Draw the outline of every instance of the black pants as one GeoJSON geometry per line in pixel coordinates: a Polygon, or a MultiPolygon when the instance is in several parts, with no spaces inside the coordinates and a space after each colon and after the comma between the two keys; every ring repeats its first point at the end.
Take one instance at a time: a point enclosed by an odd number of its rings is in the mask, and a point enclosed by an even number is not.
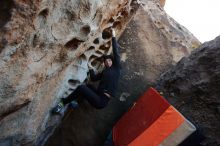
{"type": "Polygon", "coordinates": [[[65,104],[69,103],[80,96],[86,99],[90,104],[96,108],[103,108],[107,105],[110,98],[108,97],[103,93],[98,93],[97,88],[96,90],[93,86],[89,85],[81,85],[77,87],[75,91],[74,91],[66,98],[62,98],[63,103],[65,104]]]}

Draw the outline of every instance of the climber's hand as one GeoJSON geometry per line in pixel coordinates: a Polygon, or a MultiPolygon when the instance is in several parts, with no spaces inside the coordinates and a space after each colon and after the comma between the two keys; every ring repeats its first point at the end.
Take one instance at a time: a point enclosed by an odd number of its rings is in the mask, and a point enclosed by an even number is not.
{"type": "Polygon", "coordinates": [[[114,29],[112,27],[112,36],[115,37],[116,37],[116,34],[114,29]]]}

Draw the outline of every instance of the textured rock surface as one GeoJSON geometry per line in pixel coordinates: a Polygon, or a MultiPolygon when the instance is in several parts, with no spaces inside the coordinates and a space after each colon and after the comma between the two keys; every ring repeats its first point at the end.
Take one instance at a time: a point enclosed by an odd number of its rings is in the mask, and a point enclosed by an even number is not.
{"type": "Polygon", "coordinates": [[[89,0],[77,1],[73,0],[55,1],[44,0],[40,1],[22,0],[0,1],[1,8],[0,11],[0,45],[0,59],[0,110],[0,145],[17,145],[18,143],[22,145],[31,145],[36,141],[36,145],[43,143],[48,134],[52,132],[54,125],[61,118],[57,117],[51,117],[49,110],[55,103],[59,97],[63,97],[67,95],[86,79],[88,69],[87,64],[90,64],[97,69],[97,58],[105,53],[109,53],[111,49],[111,33],[108,27],[113,26],[119,34],[123,29],[135,9],[136,5],[130,1],[124,0],[117,0],[109,2],[108,0],[98,1],[100,0],[89,0]]]}
{"type": "MultiPolygon", "coordinates": [[[[127,33],[123,35],[122,39],[125,41],[120,44],[126,49],[127,47],[134,49],[133,51],[129,51],[132,49],[127,49],[131,54],[136,50],[137,50],[141,53],[137,56],[144,58],[138,64],[145,64],[145,66],[140,65],[136,64],[141,70],[135,69],[131,69],[132,72],[136,72],[143,75],[143,77],[147,78],[147,82],[154,83],[160,74],[170,66],[175,64],[184,56],[189,55],[194,48],[200,45],[199,41],[186,29],[174,20],[168,16],[165,12],[157,3],[150,1],[143,1],[142,6],[137,13],[130,24],[127,28],[128,29],[127,33]]],[[[122,59],[126,58],[126,52],[122,54],[122,59]]],[[[135,57],[133,60],[135,61],[135,57]]]]}
{"type": "Polygon", "coordinates": [[[76,145],[89,146],[87,145],[96,146],[101,146],[109,131],[114,124],[119,118],[149,86],[154,86],[161,73],[165,71],[178,61],[180,58],[189,54],[196,43],[197,47],[200,43],[185,29],[168,16],[166,14],[162,8],[155,2],[151,2],[145,1],[146,5],[143,4],[129,23],[120,38],[119,43],[121,47],[120,53],[123,61],[122,68],[122,78],[120,81],[118,95],[110,101],[109,105],[105,109],[99,110],[92,109],[87,103],[81,104],[80,108],[72,112],[64,118],[63,122],[57,129],[54,135],[49,140],[46,146],[58,146],[63,145],[67,146],[76,145]],[[154,21],[160,22],[155,24],[154,21]],[[165,29],[157,29],[162,27],[165,29]],[[185,39],[189,39],[187,43],[185,39]],[[150,7],[145,6],[150,4],[150,7]],[[176,38],[182,38],[180,39],[174,39],[176,38]]]}
{"type": "Polygon", "coordinates": [[[207,138],[203,143],[203,145],[212,146],[220,145],[220,123],[219,125],[220,118],[220,114],[219,110],[220,106],[220,59],[220,37],[217,37],[215,40],[202,44],[199,48],[194,51],[189,57],[185,57],[174,67],[162,75],[158,84],[161,90],[165,93],[168,100],[179,110],[194,123],[201,128],[204,134],[207,138]]]}
{"type": "Polygon", "coordinates": [[[190,54],[191,50],[199,45],[198,40],[191,35],[186,29],[175,22],[172,18],[168,17],[162,8],[163,4],[163,0],[144,0],[146,1],[116,0],[66,0],[60,1],[56,0],[52,1],[46,0],[39,1],[23,0],[6,0],[0,2],[0,72],[0,145],[10,146],[13,145],[43,145],[47,139],[61,120],[61,116],[50,116],[50,108],[57,102],[58,98],[67,96],[70,93],[80,84],[84,82],[87,76],[88,64],[90,64],[99,71],[102,67],[98,61],[98,57],[111,52],[111,33],[109,28],[113,26],[119,35],[123,31],[126,25],[139,6],[141,6],[136,15],[129,24],[122,36],[120,40],[122,57],[124,61],[123,77],[120,83],[120,89],[117,97],[111,101],[109,107],[102,110],[97,110],[93,108],[84,101],[80,101],[81,104],[80,109],[66,114],[57,130],[48,143],[48,145],[92,145],[96,146],[101,145],[108,132],[117,120],[127,109],[132,103],[149,85],[153,85],[160,74],[178,61],[184,56],[190,54]]]}

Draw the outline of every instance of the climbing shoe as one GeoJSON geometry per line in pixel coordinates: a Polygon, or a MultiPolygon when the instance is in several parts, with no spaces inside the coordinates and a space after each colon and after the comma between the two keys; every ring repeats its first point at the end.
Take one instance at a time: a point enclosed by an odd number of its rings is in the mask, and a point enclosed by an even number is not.
{"type": "Polygon", "coordinates": [[[70,102],[69,106],[71,109],[75,109],[79,107],[79,105],[77,101],[73,100],[74,101],[70,102]]]}
{"type": "Polygon", "coordinates": [[[58,114],[61,113],[61,112],[64,107],[64,105],[62,101],[60,101],[52,110],[53,115],[54,114],[58,114]]]}

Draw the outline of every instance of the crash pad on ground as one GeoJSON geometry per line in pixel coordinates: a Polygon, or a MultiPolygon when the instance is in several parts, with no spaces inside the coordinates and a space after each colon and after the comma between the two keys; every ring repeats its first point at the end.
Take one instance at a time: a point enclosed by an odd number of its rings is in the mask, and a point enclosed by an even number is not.
{"type": "Polygon", "coordinates": [[[149,88],[137,101],[134,105],[116,124],[113,129],[113,140],[115,146],[159,146],[157,145],[164,146],[175,146],[179,144],[191,134],[196,130],[195,126],[191,123],[180,113],[171,105],[153,88],[149,88]]]}

